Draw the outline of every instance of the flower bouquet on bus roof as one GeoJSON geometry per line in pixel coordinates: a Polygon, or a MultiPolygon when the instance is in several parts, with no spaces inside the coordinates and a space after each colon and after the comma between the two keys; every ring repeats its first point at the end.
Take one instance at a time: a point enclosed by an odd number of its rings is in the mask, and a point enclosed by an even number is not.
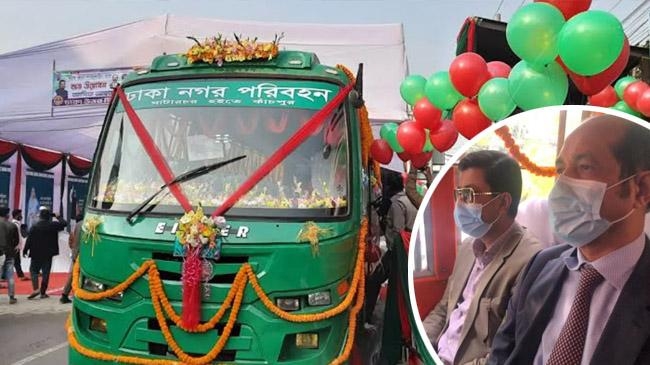
{"type": "Polygon", "coordinates": [[[205,258],[219,259],[221,252],[221,243],[222,239],[221,230],[226,227],[226,222],[224,217],[220,217],[212,218],[205,215],[200,204],[196,210],[187,212],[180,218],[176,234],[176,239],[174,247],[174,256],[185,257],[191,252],[197,253],[200,257],[205,258]]]}

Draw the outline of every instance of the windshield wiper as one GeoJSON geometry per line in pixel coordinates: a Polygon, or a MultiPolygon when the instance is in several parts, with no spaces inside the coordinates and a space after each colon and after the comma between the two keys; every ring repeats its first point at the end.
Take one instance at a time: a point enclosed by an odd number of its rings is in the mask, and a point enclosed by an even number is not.
{"type": "MultiPolygon", "coordinates": [[[[151,201],[161,193],[166,188],[174,184],[181,183],[203,175],[244,158],[246,158],[246,155],[242,155],[231,159],[196,168],[188,171],[178,176],[168,183],[161,186],[158,191],[157,191],[144,201],[127,215],[126,219],[128,223],[133,224],[135,216],[139,214],[143,209],[149,205],[151,201]]],[[[156,203],[151,205],[151,207],[155,207],[156,203]]]]}

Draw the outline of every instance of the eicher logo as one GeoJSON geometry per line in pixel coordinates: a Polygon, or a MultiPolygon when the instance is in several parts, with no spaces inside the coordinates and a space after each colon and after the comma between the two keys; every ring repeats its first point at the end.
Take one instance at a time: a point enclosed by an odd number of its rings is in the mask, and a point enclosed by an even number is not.
{"type": "MultiPolygon", "coordinates": [[[[249,231],[249,227],[245,226],[240,226],[235,229],[229,225],[219,231],[222,237],[227,237],[230,235],[235,235],[236,238],[247,238],[249,231]]],[[[168,226],[166,222],[160,222],[156,225],[154,233],[158,234],[162,234],[168,231],[172,234],[175,234],[178,228],[179,223],[177,222],[170,226],[168,226]]]]}

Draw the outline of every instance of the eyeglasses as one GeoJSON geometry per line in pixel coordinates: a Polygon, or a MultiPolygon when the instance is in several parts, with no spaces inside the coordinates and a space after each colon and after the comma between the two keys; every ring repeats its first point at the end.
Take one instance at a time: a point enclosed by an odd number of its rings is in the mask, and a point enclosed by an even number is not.
{"type": "Polygon", "coordinates": [[[482,196],[493,196],[501,194],[500,192],[475,192],[472,187],[465,187],[463,188],[458,188],[454,189],[454,197],[456,201],[461,201],[470,204],[474,203],[477,195],[482,196]]]}

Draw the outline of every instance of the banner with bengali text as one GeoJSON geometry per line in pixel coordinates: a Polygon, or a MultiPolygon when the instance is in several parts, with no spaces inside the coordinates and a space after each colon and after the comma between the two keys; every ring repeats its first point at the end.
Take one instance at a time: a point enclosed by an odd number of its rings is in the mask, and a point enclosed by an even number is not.
{"type": "Polygon", "coordinates": [[[54,176],[52,173],[27,170],[25,183],[26,187],[25,205],[23,211],[28,230],[38,219],[39,209],[40,205],[49,208],[52,212],[53,206],[54,180],[54,176]]]}
{"type": "Polygon", "coordinates": [[[114,88],[125,79],[127,74],[135,69],[131,67],[129,68],[123,68],[92,70],[78,71],[55,71],[53,75],[52,94],[52,107],[60,107],[108,104],[114,88]]]}
{"type": "Polygon", "coordinates": [[[9,207],[9,200],[10,184],[11,170],[9,166],[4,165],[0,165],[0,207],[9,207]]]}

